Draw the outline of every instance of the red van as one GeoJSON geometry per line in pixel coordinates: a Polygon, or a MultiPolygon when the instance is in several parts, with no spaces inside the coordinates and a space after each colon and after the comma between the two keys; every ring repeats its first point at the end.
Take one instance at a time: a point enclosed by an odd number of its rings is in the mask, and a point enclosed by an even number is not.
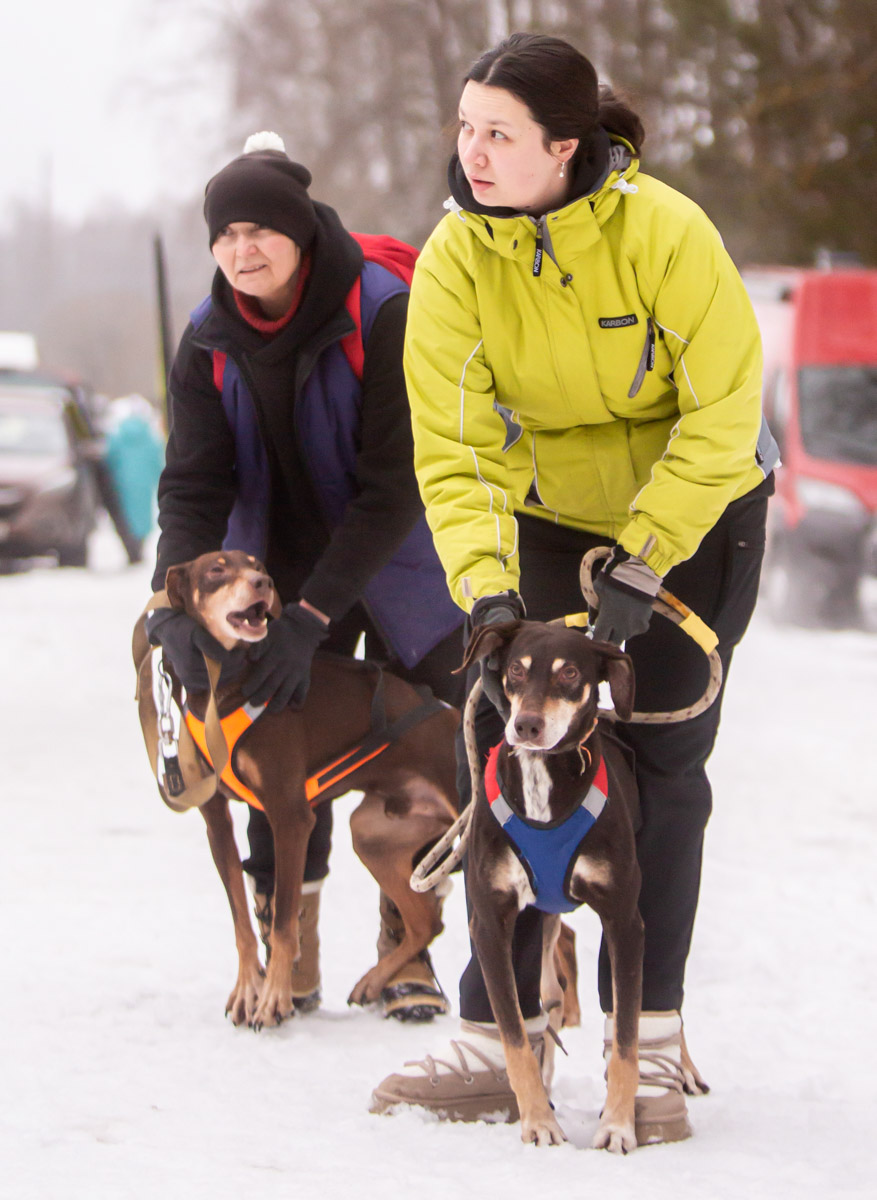
{"type": "Polygon", "coordinates": [[[765,566],[765,590],[774,613],[792,621],[842,626],[861,622],[861,581],[877,572],[877,270],[806,270],[764,267],[742,272],[758,319],[765,347],[764,410],[781,452],[782,467],[777,473],[777,492],[770,505],[768,551],[765,566]]]}

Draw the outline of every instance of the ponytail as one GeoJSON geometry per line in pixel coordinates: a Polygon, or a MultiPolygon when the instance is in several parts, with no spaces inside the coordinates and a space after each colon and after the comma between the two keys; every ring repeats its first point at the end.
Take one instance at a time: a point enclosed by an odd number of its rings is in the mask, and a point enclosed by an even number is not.
{"type": "Polygon", "coordinates": [[[625,98],[612,90],[607,84],[601,84],[599,89],[598,112],[598,123],[609,132],[622,138],[631,145],[637,157],[641,155],[642,146],[645,139],[645,130],[641,118],[630,106],[625,98]]]}

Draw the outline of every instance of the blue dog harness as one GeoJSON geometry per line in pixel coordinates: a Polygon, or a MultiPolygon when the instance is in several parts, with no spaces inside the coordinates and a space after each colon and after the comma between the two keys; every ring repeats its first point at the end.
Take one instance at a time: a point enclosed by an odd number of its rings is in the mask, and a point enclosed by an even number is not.
{"type": "Polygon", "coordinates": [[[593,783],[579,806],[564,820],[549,824],[531,821],[515,814],[503,795],[497,768],[501,743],[490,751],[485,772],[485,789],[491,812],[503,828],[527,874],[535,897],[533,905],[545,913],[561,913],[573,911],[582,903],[570,897],[569,886],[573,867],[582,843],[602,811],[608,796],[608,779],[604,760],[601,755],[593,783]]]}

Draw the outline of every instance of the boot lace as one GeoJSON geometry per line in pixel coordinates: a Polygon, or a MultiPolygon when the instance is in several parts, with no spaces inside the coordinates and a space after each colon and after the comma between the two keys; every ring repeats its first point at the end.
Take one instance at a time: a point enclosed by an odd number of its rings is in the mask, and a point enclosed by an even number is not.
{"type": "Polygon", "coordinates": [[[507,1082],[507,1072],[503,1069],[497,1069],[487,1056],[476,1047],[467,1042],[452,1039],[449,1044],[459,1060],[457,1064],[428,1054],[423,1060],[412,1060],[405,1063],[406,1067],[419,1067],[424,1070],[432,1086],[437,1086],[439,1081],[438,1065],[445,1067],[465,1084],[470,1086],[475,1080],[465,1054],[470,1054],[490,1072],[499,1083],[507,1082]]]}

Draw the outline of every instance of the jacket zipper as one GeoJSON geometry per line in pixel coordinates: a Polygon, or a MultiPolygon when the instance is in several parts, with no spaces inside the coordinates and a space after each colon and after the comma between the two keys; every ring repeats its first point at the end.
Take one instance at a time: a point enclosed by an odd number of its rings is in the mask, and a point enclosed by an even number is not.
{"type": "Polygon", "coordinates": [[[654,325],[651,316],[647,320],[647,331],[645,343],[637,371],[628,393],[628,398],[634,398],[642,386],[647,371],[652,371],[655,365],[656,343],[654,325]]]}
{"type": "Polygon", "coordinates": [[[535,252],[532,271],[534,278],[541,275],[542,264],[544,249],[544,215],[536,221],[536,237],[535,252]]]}

